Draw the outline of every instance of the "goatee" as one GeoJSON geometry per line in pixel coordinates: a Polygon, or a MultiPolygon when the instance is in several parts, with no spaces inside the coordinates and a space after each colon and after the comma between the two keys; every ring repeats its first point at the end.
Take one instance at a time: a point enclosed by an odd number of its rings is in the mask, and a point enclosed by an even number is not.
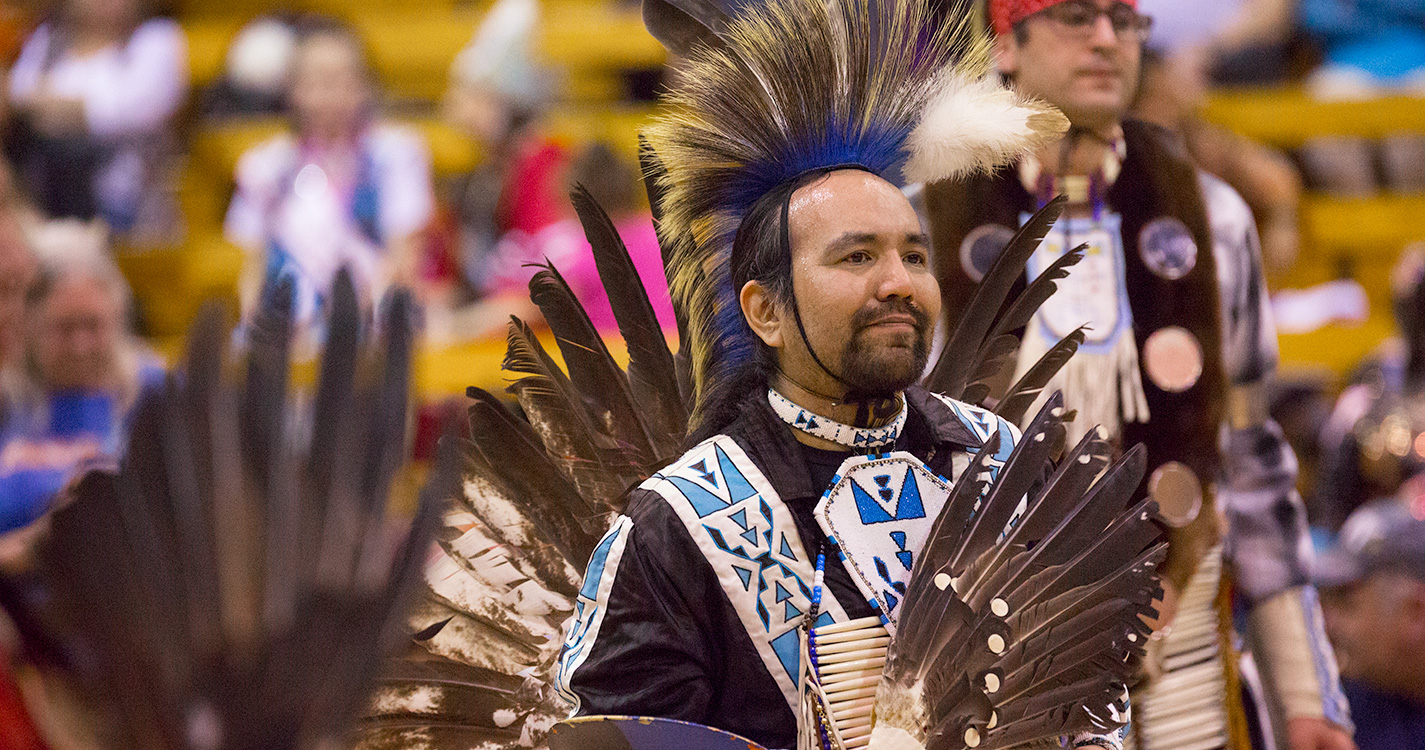
{"type": "Polygon", "coordinates": [[[890,398],[919,380],[928,361],[931,319],[919,306],[908,300],[894,299],[883,304],[859,310],[851,322],[852,335],[841,356],[840,378],[849,386],[848,400],[883,399],[890,398]],[[864,335],[869,327],[877,321],[893,315],[906,315],[915,320],[910,340],[891,344],[868,341],[864,335]]]}

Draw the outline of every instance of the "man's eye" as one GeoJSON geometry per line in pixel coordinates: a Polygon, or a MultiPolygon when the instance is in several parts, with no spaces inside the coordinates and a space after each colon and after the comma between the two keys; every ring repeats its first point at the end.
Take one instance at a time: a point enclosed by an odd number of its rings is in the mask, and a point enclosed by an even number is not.
{"type": "Polygon", "coordinates": [[[1115,3],[1109,13],[1110,22],[1114,29],[1119,32],[1134,30],[1138,29],[1141,23],[1139,14],[1131,7],[1122,3],[1115,3]]]}
{"type": "Polygon", "coordinates": [[[871,260],[871,255],[865,251],[856,251],[847,255],[844,259],[846,262],[855,263],[864,263],[871,260]]]}
{"type": "Polygon", "coordinates": [[[925,254],[920,252],[910,252],[904,258],[905,262],[912,265],[922,266],[926,264],[928,260],[925,254]]]}
{"type": "Polygon", "coordinates": [[[1097,8],[1078,3],[1067,3],[1061,6],[1060,17],[1065,24],[1073,26],[1085,26],[1090,25],[1097,20],[1098,12],[1097,8]]]}

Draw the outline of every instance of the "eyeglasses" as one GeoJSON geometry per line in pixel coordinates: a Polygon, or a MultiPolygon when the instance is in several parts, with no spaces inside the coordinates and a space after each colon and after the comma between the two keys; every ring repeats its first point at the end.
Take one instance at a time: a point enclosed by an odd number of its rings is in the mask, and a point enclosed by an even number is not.
{"type": "Polygon", "coordinates": [[[1148,36],[1153,24],[1152,17],[1138,13],[1135,9],[1123,2],[1115,2],[1105,9],[1085,0],[1069,0],[1049,7],[1038,14],[1055,22],[1065,31],[1078,36],[1090,36],[1100,17],[1107,16],[1115,34],[1121,40],[1144,41],[1148,36]]]}

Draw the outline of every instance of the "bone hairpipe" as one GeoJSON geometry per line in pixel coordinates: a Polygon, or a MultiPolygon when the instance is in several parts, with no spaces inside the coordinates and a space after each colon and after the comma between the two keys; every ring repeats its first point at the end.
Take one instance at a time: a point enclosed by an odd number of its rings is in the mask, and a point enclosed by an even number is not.
{"type": "Polygon", "coordinates": [[[817,653],[820,661],[825,661],[823,657],[846,652],[878,648],[884,650],[889,644],[890,640],[889,636],[856,639],[829,645],[823,645],[818,638],[817,647],[817,653]]]}
{"type": "Polygon", "coordinates": [[[837,710],[832,713],[833,719],[840,719],[846,716],[852,716],[862,711],[870,712],[874,707],[875,698],[866,698],[853,701],[845,702],[837,707],[837,710]]]}
{"type": "Polygon", "coordinates": [[[878,647],[864,647],[859,650],[849,650],[844,652],[831,654],[820,659],[822,667],[821,674],[825,675],[833,671],[827,667],[885,657],[887,650],[884,646],[878,647]]]}
{"type": "Polygon", "coordinates": [[[819,640],[823,637],[851,631],[859,631],[863,629],[880,628],[884,627],[880,617],[873,616],[840,623],[834,623],[819,627],[815,629],[819,640]]]}
{"type": "Polygon", "coordinates": [[[854,677],[842,681],[833,686],[827,686],[826,690],[828,697],[833,703],[842,698],[841,694],[851,691],[857,691],[863,688],[875,689],[880,681],[880,674],[868,676],[854,677]]]}
{"type": "Polygon", "coordinates": [[[814,629],[818,666],[818,676],[836,744],[844,750],[859,750],[869,745],[872,728],[876,694],[886,660],[890,637],[880,618],[871,617],[814,629]]]}
{"type": "Polygon", "coordinates": [[[817,643],[840,643],[872,635],[886,635],[886,628],[880,625],[872,627],[864,627],[854,630],[842,630],[838,633],[823,633],[817,629],[817,643]]]}
{"type": "Polygon", "coordinates": [[[871,655],[864,658],[852,659],[825,664],[820,670],[824,677],[853,670],[874,670],[878,672],[883,668],[886,662],[886,658],[880,650],[872,649],[866,652],[871,655]]]}
{"type": "Polygon", "coordinates": [[[837,704],[844,701],[849,701],[864,698],[874,698],[877,690],[877,686],[873,685],[869,687],[862,687],[854,689],[850,689],[838,694],[830,700],[833,707],[837,704]]]}

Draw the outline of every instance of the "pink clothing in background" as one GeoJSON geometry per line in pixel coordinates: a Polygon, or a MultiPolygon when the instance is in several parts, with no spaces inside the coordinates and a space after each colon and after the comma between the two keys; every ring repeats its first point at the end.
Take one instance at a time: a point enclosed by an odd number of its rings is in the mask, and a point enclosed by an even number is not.
{"type": "MultiPolygon", "coordinates": [[[[497,255],[501,265],[493,287],[501,291],[521,291],[542,264],[551,262],[570,286],[589,314],[591,320],[600,333],[617,333],[617,322],[599,276],[590,246],[577,219],[565,219],[532,235],[512,231],[502,239],[497,255]]],[[[673,330],[675,323],[660,250],[650,215],[643,213],[616,219],[615,225],[627,247],[662,327],[666,330],[673,330]]]]}

